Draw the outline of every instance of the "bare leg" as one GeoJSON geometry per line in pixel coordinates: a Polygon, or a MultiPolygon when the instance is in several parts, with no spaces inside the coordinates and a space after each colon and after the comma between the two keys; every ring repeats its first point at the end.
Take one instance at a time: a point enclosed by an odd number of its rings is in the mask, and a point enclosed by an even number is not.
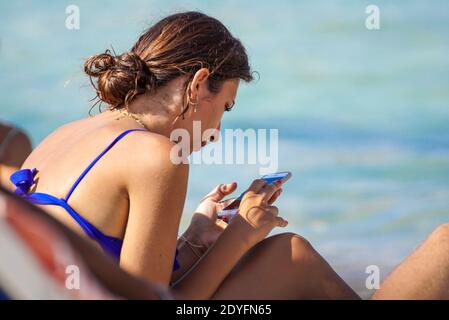
{"type": "Polygon", "coordinates": [[[373,295],[372,299],[449,299],[449,224],[444,224],[435,229],[422,245],[397,267],[382,283],[379,290],[373,295]]]}
{"type": "Polygon", "coordinates": [[[313,248],[308,241],[298,235],[290,233],[285,233],[267,238],[248,252],[225,280],[214,295],[212,299],[359,299],[356,294],[332,269],[329,265],[313,248]]]}

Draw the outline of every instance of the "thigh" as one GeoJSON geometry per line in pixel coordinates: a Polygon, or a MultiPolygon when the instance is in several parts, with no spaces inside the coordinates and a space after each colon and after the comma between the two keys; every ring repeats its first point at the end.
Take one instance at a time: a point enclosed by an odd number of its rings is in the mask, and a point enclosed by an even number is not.
{"type": "Polygon", "coordinates": [[[268,238],[261,242],[248,252],[225,280],[214,295],[213,299],[334,299],[353,299],[359,298],[353,291],[332,269],[327,263],[312,247],[305,239],[295,234],[286,233],[268,238]]]}

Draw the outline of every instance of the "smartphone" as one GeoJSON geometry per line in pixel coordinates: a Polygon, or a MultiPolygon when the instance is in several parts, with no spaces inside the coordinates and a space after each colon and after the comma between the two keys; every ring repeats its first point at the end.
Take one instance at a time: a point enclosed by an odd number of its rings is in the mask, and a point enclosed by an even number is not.
{"type": "MultiPolygon", "coordinates": [[[[233,201],[221,211],[217,213],[218,217],[221,218],[226,216],[230,216],[236,214],[238,211],[239,206],[243,197],[246,193],[246,191],[233,201]]],[[[270,174],[265,175],[260,178],[264,180],[269,184],[279,181],[283,184],[290,179],[292,175],[291,172],[285,171],[287,172],[281,172],[270,174]]]]}

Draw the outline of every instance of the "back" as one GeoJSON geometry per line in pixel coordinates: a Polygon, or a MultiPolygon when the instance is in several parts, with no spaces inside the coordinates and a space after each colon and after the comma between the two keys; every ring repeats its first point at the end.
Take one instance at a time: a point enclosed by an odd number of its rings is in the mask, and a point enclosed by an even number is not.
{"type": "MultiPolygon", "coordinates": [[[[59,128],[46,138],[32,153],[24,163],[23,168],[37,168],[38,172],[35,177],[36,185],[29,191],[47,193],[59,198],[65,198],[73,184],[94,159],[124,130],[123,123],[119,124],[110,121],[107,116],[101,114],[94,117],[70,123],[59,128]]],[[[126,161],[123,156],[131,154],[129,145],[125,142],[131,138],[125,135],[122,140],[117,142],[95,165],[83,179],[72,193],[68,203],[77,212],[105,234],[118,238],[123,238],[128,213],[129,205],[125,184],[126,161]]],[[[81,228],[63,208],[56,206],[45,206],[45,210],[57,219],[79,233],[82,237],[88,237],[81,228]]],[[[139,133],[131,133],[130,135],[141,134],[139,133]]]]}

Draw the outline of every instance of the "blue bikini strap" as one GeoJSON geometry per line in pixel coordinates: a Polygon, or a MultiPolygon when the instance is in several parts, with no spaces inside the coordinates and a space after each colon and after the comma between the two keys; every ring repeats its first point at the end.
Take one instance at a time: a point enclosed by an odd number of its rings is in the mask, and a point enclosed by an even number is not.
{"type": "Polygon", "coordinates": [[[108,236],[104,234],[74,210],[64,199],[60,199],[48,194],[35,192],[30,194],[24,195],[25,198],[32,203],[40,205],[56,205],[64,208],[70,215],[78,224],[88,236],[95,240],[99,243],[103,250],[115,258],[119,259],[122,245],[122,240],[114,237],[108,236]]]}
{"type": "Polygon", "coordinates": [[[89,165],[78,178],[73,185],[65,198],[65,201],[68,201],[73,192],[86,175],[92,168],[103,156],[105,154],[119,141],[125,136],[129,133],[135,131],[148,131],[144,129],[131,129],[123,132],[110,143],[89,165]]]}

